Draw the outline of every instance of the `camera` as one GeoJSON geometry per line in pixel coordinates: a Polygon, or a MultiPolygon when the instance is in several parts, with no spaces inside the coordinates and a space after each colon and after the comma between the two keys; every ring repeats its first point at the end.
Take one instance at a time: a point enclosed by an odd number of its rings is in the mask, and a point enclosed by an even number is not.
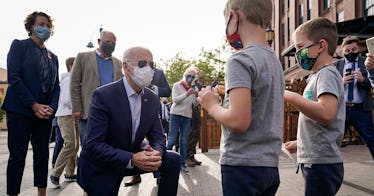
{"type": "Polygon", "coordinates": [[[201,90],[203,86],[197,81],[194,81],[192,85],[191,86],[192,88],[198,91],[200,91],[201,90]]]}

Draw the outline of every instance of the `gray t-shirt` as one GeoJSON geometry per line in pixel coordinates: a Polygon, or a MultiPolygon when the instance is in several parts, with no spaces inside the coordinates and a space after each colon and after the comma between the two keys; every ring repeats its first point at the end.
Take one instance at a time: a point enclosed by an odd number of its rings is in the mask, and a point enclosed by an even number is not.
{"type": "Polygon", "coordinates": [[[330,65],[321,68],[315,73],[310,75],[307,81],[308,83],[303,93],[303,97],[313,101],[317,101],[319,96],[326,93],[334,95],[338,100],[338,107],[336,119],[328,125],[323,125],[313,120],[301,113],[300,113],[298,122],[297,145],[297,163],[318,164],[327,164],[344,162],[339,148],[343,138],[345,122],[345,112],[344,89],[341,77],[335,66],[330,65]]]}
{"type": "Polygon", "coordinates": [[[252,101],[251,103],[252,109],[251,113],[252,117],[250,126],[245,133],[235,133],[230,129],[222,126],[222,131],[220,151],[221,151],[220,164],[224,165],[245,166],[255,166],[278,167],[279,155],[281,149],[283,128],[283,118],[284,104],[283,97],[285,85],[283,73],[281,65],[279,61],[271,48],[263,45],[252,45],[234,54],[227,62],[225,71],[226,95],[223,104],[224,109],[229,107],[230,90],[241,87],[248,88],[251,92],[252,101]]]}

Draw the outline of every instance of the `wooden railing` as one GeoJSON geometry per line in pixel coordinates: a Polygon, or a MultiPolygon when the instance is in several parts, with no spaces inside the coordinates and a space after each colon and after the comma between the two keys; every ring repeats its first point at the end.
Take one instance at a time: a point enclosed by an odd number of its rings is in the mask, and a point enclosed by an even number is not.
{"type": "MultiPolygon", "coordinates": [[[[212,148],[219,148],[220,143],[221,129],[221,125],[214,120],[208,113],[202,110],[201,114],[202,118],[201,128],[201,132],[199,145],[202,151],[202,152],[206,152],[212,148]]],[[[298,119],[299,113],[294,106],[288,103],[285,103],[284,108],[284,119],[283,140],[284,142],[294,140],[296,140],[297,133],[298,119]]],[[[291,91],[296,92],[302,95],[303,92],[306,86],[306,81],[304,77],[300,79],[294,79],[286,82],[286,89],[291,91]]],[[[350,136],[354,145],[355,144],[362,144],[358,135],[357,131],[352,127],[351,128],[352,132],[351,135],[347,132],[344,139],[348,141],[350,136]]],[[[374,93],[373,98],[374,100],[374,93]]]]}

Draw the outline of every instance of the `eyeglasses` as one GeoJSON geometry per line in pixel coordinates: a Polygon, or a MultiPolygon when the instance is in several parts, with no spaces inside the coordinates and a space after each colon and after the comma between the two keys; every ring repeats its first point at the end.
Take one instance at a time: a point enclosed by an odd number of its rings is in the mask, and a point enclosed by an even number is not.
{"type": "Polygon", "coordinates": [[[149,65],[153,70],[155,68],[156,64],[152,61],[148,62],[145,60],[139,60],[138,63],[138,67],[141,68],[145,67],[148,63],[149,65]]]}

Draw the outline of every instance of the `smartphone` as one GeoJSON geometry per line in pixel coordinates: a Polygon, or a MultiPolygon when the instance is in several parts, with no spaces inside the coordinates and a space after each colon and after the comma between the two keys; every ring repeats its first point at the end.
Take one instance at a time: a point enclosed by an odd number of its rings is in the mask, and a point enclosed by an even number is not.
{"type": "Polygon", "coordinates": [[[213,88],[217,86],[218,84],[218,80],[216,79],[212,82],[211,87],[212,88],[213,88]]]}
{"type": "Polygon", "coordinates": [[[350,75],[351,75],[352,69],[351,68],[347,68],[345,71],[345,76],[350,75]]]}
{"type": "Polygon", "coordinates": [[[366,42],[367,48],[369,53],[374,54],[374,37],[372,37],[366,40],[366,42]]]}
{"type": "Polygon", "coordinates": [[[197,88],[199,92],[202,88],[203,87],[200,83],[196,82],[195,85],[197,88]]]}

